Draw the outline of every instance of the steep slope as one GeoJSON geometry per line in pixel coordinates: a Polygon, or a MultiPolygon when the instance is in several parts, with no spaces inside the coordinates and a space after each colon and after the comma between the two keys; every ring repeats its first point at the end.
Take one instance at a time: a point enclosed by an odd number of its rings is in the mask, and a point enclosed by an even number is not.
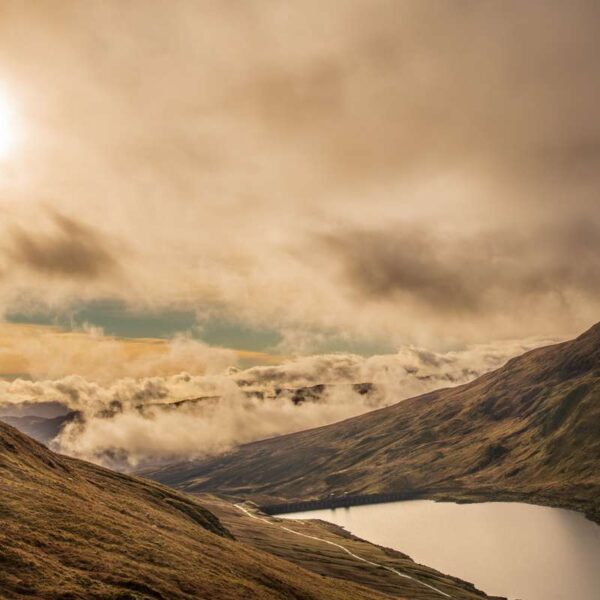
{"type": "Polygon", "coordinates": [[[216,517],[193,500],[160,485],[115,473],[83,462],[59,456],[5,424],[0,424],[0,599],[11,600],[26,598],[83,600],[200,599],[336,599],[354,598],[368,600],[390,597],[340,580],[320,576],[234,540],[216,517]]]}
{"type": "Polygon", "coordinates": [[[423,497],[475,499],[517,499],[578,509],[600,522],[600,323],[575,340],[531,351],[508,362],[504,367],[463,386],[440,390],[329,426],[244,445],[227,455],[168,466],[147,475],[167,484],[192,492],[217,492],[250,498],[262,503],[323,497],[331,493],[361,493],[402,492],[423,497]]]}

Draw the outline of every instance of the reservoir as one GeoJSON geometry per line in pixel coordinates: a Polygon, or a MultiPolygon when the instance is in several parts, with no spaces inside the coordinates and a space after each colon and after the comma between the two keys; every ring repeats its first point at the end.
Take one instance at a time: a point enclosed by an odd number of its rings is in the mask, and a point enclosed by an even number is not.
{"type": "Polygon", "coordinates": [[[404,552],[416,561],[471,582],[488,594],[504,596],[512,600],[600,600],[600,527],[579,514],[568,510],[518,503],[492,502],[473,504],[437,503],[426,499],[303,512],[285,515],[289,519],[320,519],[331,522],[368,541],[404,552]]]}

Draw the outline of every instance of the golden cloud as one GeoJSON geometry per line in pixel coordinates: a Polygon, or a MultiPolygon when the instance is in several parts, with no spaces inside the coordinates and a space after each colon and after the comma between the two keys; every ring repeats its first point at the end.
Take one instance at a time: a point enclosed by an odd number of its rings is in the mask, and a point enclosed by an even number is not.
{"type": "Polygon", "coordinates": [[[266,353],[215,348],[185,336],[168,339],[144,338],[126,338],[104,335],[101,330],[92,328],[79,331],[66,331],[54,326],[0,323],[0,377],[25,376],[35,378],[56,378],[76,374],[92,379],[109,380],[126,377],[168,376],[184,372],[194,374],[211,374],[223,372],[236,364],[277,364],[285,358],[266,353]]]}

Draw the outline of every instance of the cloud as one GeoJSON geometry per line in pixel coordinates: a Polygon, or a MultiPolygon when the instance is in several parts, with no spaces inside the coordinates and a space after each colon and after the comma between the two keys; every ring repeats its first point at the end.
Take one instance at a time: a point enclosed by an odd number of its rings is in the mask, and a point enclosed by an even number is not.
{"type": "Polygon", "coordinates": [[[0,236],[10,242],[12,262],[1,260],[0,311],[65,307],[81,301],[116,298],[132,308],[181,308],[284,331],[322,331],[397,344],[413,343],[441,350],[496,338],[573,333],[596,321],[599,312],[597,191],[600,184],[600,75],[598,69],[600,8],[594,1],[425,3],[418,1],[307,0],[301,3],[227,2],[120,3],[108,1],[93,6],[8,3],[0,24],[0,83],[12,100],[22,136],[19,148],[0,165],[0,236]],[[60,215],[49,230],[44,203],[60,215]]]}
{"type": "Polygon", "coordinates": [[[294,388],[322,384],[344,384],[373,383],[382,387],[389,396],[393,391],[393,399],[387,401],[396,401],[448,385],[459,385],[502,365],[510,358],[538,346],[559,341],[555,338],[533,338],[524,340],[506,340],[488,344],[474,345],[458,351],[436,352],[413,346],[403,346],[394,354],[364,356],[340,353],[298,357],[275,366],[256,366],[237,373],[232,378],[243,388],[274,389],[284,387],[294,388]]]}
{"type": "Polygon", "coordinates": [[[51,213],[51,218],[55,229],[54,233],[48,234],[38,231],[28,231],[20,227],[15,227],[7,244],[9,258],[12,262],[29,269],[39,274],[76,279],[95,279],[112,274],[116,271],[118,262],[109,244],[91,227],[59,213],[51,213]]]}
{"type": "Polygon", "coordinates": [[[100,462],[135,465],[146,462],[191,458],[224,452],[239,444],[329,423],[357,414],[373,408],[366,398],[345,389],[342,393],[334,388],[323,395],[322,402],[311,406],[294,404],[288,397],[261,399],[246,396],[230,381],[223,381],[216,401],[208,400],[174,409],[153,406],[142,411],[129,408],[108,417],[94,417],[68,425],[57,441],[56,446],[60,451],[100,462]]]}
{"type": "Polygon", "coordinates": [[[352,230],[324,236],[321,241],[339,260],[347,283],[361,298],[422,303],[438,314],[459,313],[471,318],[481,312],[495,312],[512,303],[512,311],[519,310],[519,303],[528,308],[532,300],[543,302],[546,297],[555,295],[568,304],[569,296],[580,294],[593,301],[600,291],[600,242],[595,221],[567,223],[545,228],[543,232],[532,226],[526,233],[489,231],[468,235],[445,236],[401,225],[383,230],[352,230]],[[572,252],[583,258],[581,262],[573,265],[572,252]]]}
{"type": "Polygon", "coordinates": [[[59,403],[79,412],[79,417],[65,427],[53,444],[58,451],[121,468],[152,462],[190,458],[223,452],[242,443],[327,424],[400,401],[405,398],[441,387],[459,385],[501,365],[511,357],[550,340],[529,339],[474,346],[459,352],[437,353],[414,347],[402,347],[396,354],[365,357],[348,354],[321,355],[296,358],[278,366],[263,366],[242,370],[219,370],[216,365],[204,375],[181,373],[175,375],[135,378],[131,377],[99,382],[75,375],[53,380],[0,382],[0,397],[4,404],[37,403],[59,403]],[[305,386],[319,386],[313,389],[294,391],[305,386]],[[373,386],[356,386],[369,382],[373,386]]]}
{"type": "Polygon", "coordinates": [[[93,381],[105,382],[126,377],[168,376],[186,370],[194,374],[209,374],[221,372],[238,363],[241,358],[255,362],[273,360],[271,356],[260,353],[237,352],[231,349],[212,347],[185,334],[181,334],[169,339],[135,338],[121,338],[105,335],[100,328],[85,326],[79,330],[65,331],[57,327],[10,324],[0,324],[0,373],[10,375],[26,375],[35,379],[55,379],[76,374],[93,381]]]}
{"type": "Polygon", "coordinates": [[[470,275],[468,263],[470,259],[467,254],[448,253],[448,248],[435,241],[423,231],[395,231],[388,232],[372,231],[352,231],[325,239],[326,245],[338,254],[349,282],[362,296],[382,299],[404,294],[426,303],[432,307],[442,311],[451,310],[471,312],[477,308],[486,286],[476,278],[471,286],[466,280],[470,275]]]}

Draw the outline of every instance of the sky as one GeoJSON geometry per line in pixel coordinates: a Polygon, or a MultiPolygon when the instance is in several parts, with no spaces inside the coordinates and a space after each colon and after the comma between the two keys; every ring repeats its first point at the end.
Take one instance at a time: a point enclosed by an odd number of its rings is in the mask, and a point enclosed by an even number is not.
{"type": "MultiPolygon", "coordinates": [[[[347,352],[363,356],[392,353],[409,345],[446,353],[493,341],[575,335],[598,320],[600,300],[600,214],[597,195],[600,175],[600,74],[598,70],[600,10],[597,2],[338,0],[274,3],[268,0],[85,2],[5,2],[0,5],[0,326],[38,335],[64,334],[62,344],[101,344],[118,338],[152,352],[182,339],[232,353],[237,366],[278,363],[294,356],[347,352]]],[[[24,355],[0,367],[4,375],[43,373],[44,367],[24,355]]]]}

